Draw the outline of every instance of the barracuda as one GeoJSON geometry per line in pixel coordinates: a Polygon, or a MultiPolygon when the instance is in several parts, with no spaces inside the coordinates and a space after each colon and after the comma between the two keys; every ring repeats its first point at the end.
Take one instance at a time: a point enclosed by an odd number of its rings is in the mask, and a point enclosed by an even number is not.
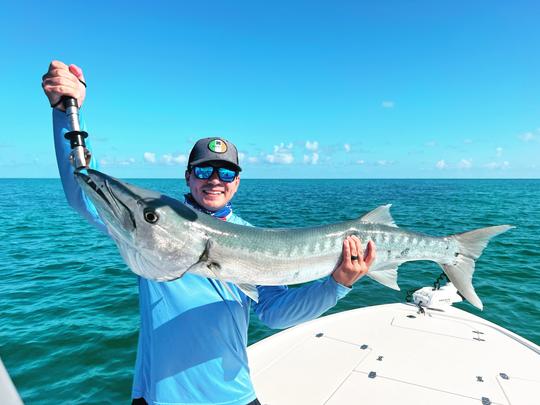
{"type": "Polygon", "coordinates": [[[364,244],[371,240],[377,245],[377,256],[367,275],[386,286],[399,290],[397,283],[397,267],[406,261],[429,260],[438,263],[461,294],[473,305],[482,309],[482,304],[471,283],[476,261],[491,238],[511,228],[507,225],[494,226],[445,237],[436,237],[404,230],[397,227],[389,211],[390,205],[382,206],[358,219],[324,226],[293,229],[273,229],[242,226],[221,221],[196,211],[178,201],[162,194],[128,184],[97,171],[89,169],[86,173],[76,172],[75,176],[87,196],[94,205],[128,266],[137,274],[143,277],[160,281],[167,281],[179,278],[186,272],[234,283],[249,296],[257,300],[256,285],[287,285],[307,282],[329,275],[340,261],[344,237],[356,234],[364,244]]]}

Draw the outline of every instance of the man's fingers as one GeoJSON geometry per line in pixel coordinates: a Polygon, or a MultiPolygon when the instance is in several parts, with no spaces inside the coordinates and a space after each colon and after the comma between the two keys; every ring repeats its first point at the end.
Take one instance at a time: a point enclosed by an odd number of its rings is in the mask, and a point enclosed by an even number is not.
{"type": "Polygon", "coordinates": [[[57,101],[63,96],[67,96],[75,98],[79,97],[78,96],[78,90],[71,87],[65,86],[44,86],[44,88],[47,92],[50,99],[50,101],[53,105],[57,101]]]}
{"type": "Polygon", "coordinates": [[[350,250],[355,251],[357,252],[352,254],[356,256],[358,257],[357,262],[357,263],[361,264],[364,258],[363,250],[360,239],[356,236],[351,236],[351,239],[354,247],[350,250]]]}
{"type": "Polygon", "coordinates": [[[49,68],[48,70],[51,71],[55,69],[61,69],[68,70],[68,66],[62,62],[60,61],[55,60],[50,63],[49,68]]]}
{"type": "Polygon", "coordinates": [[[351,265],[351,251],[350,244],[348,238],[346,238],[343,243],[343,263],[348,264],[346,265],[351,265]]]}
{"type": "Polygon", "coordinates": [[[73,64],[69,66],[69,70],[72,74],[76,76],[78,80],[80,80],[84,82],[86,82],[85,78],[84,77],[82,69],[76,65],[73,64]]]}
{"type": "Polygon", "coordinates": [[[77,76],[73,74],[70,70],[66,69],[52,69],[48,74],[49,77],[63,77],[71,79],[75,81],[77,81],[77,76]]]}
{"type": "Polygon", "coordinates": [[[59,77],[63,77],[76,80],[76,78],[69,70],[65,69],[56,69],[56,68],[46,72],[42,77],[42,81],[48,78],[59,77]]]}
{"type": "Polygon", "coordinates": [[[72,76],[71,78],[61,77],[46,77],[43,81],[43,85],[45,86],[49,85],[50,86],[65,86],[69,87],[78,88],[79,84],[78,80],[72,76]]]}
{"type": "Polygon", "coordinates": [[[358,263],[360,259],[361,255],[361,251],[359,251],[357,242],[354,236],[353,236],[348,237],[348,238],[350,246],[350,253],[351,257],[354,256],[358,258],[354,260],[351,259],[351,261],[354,265],[355,262],[358,263]]]}
{"type": "Polygon", "coordinates": [[[364,259],[367,266],[370,267],[376,257],[376,249],[375,245],[373,241],[369,241],[366,248],[365,257],[364,259]]]}

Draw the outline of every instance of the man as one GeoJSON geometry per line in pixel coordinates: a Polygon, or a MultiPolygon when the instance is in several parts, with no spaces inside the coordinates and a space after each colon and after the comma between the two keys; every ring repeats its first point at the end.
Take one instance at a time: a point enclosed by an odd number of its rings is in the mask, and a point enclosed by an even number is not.
{"type": "MultiPolygon", "coordinates": [[[[364,253],[359,238],[349,237],[344,240],[342,260],[329,278],[290,290],[284,286],[257,286],[260,302],[254,303],[234,285],[189,274],[170,282],[158,282],[138,277],[140,303],[141,323],[132,395],[134,404],[210,404],[233,405],[259,404],[250,379],[246,350],[250,306],[265,325],[274,328],[286,328],[319,316],[349,292],[353,284],[364,275],[375,258],[375,245],[370,241],[364,253]]],[[[185,198],[185,203],[216,218],[238,224],[250,226],[247,222],[236,216],[230,203],[240,184],[240,171],[237,148],[231,143],[221,138],[206,138],[198,141],[191,151],[184,177],[191,191],[185,198]]],[[[53,109],[54,137],[59,170],[67,200],[78,212],[101,230],[107,232],[93,207],[74,180],[68,158],[70,147],[63,135],[67,130],[67,121],[59,99],[64,95],[76,98],[80,107],[84,104],[86,86],[82,70],[76,66],[53,61],[43,79],[42,86],[53,109]]],[[[93,159],[89,166],[96,167],[93,159]]]]}

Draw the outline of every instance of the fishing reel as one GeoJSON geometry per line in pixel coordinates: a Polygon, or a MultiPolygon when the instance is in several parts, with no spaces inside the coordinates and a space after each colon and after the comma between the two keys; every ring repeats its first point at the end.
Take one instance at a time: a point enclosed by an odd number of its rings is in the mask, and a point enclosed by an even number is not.
{"type": "Polygon", "coordinates": [[[68,128],[71,130],[63,136],[70,141],[71,151],[69,158],[71,164],[75,169],[77,171],[88,168],[91,157],[91,153],[86,147],[85,140],[88,136],[88,132],[80,130],[79,109],[78,104],[76,99],[72,97],[62,96],[62,102],[65,109],[68,120],[68,128]]]}

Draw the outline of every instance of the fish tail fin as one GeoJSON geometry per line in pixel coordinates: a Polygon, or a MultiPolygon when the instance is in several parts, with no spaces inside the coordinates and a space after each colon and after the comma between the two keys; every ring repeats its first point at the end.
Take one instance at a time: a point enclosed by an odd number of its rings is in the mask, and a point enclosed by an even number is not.
{"type": "Polygon", "coordinates": [[[475,260],[480,256],[490,240],[492,238],[514,227],[506,224],[505,225],[495,226],[483,228],[450,236],[457,241],[459,247],[455,257],[452,263],[440,264],[445,273],[463,297],[467,299],[470,303],[481,310],[483,309],[482,302],[476,293],[472,284],[472,278],[475,268],[475,260]]]}

